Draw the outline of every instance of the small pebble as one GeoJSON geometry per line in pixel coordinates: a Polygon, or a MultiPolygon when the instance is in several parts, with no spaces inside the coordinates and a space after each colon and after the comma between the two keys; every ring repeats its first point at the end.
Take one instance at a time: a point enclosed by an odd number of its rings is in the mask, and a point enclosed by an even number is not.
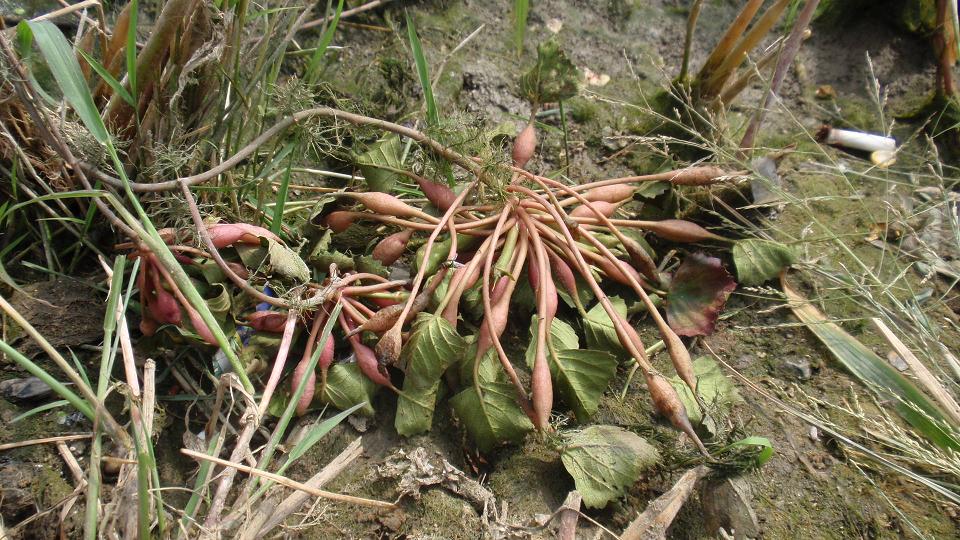
{"type": "Polygon", "coordinates": [[[887,355],[887,359],[890,364],[896,369],[901,372],[906,371],[909,367],[906,361],[898,354],[894,351],[890,351],[887,355]]]}
{"type": "Polygon", "coordinates": [[[45,399],[53,393],[51,387],[35,376],[24,378],[10,379],[0,382],[0,396],[10,401],[33,401],[45,399]]]}
{"type": "Polygon", "coordinates": [[[812,368],[808,359],[802,358],[797,359],[787,359],[784,364],[793,375],[802,380],[809,380],[812,376],[812,368]]]}

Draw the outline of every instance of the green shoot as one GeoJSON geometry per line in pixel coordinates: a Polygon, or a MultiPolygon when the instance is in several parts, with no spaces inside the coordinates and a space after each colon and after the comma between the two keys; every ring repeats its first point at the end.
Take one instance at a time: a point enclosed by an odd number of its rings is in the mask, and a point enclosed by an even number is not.
{"type": "Polygon", "coordinates": [[[10,422],[12,424],[18,422],[35,415],[50,410],[70,404],[67,400],[58,400],[48,403],[47,403],[31,409],[13,418],[10,422]]]}
{"type": "Polygon", "coordinates": [[[320,74],[320,64],[326,51],[333,39],[340,17],[344,4],[344,0],[339,0],[339,2],[332,20],[323,34],[319,43],[315,50],[305,73],[305,79],[308,84],[316,84],[320,74]]]}
{"type": "Polygon", "coordinates": [[[518,56],[522,55],[526,28],[528,23],[529,5],[529,0],[515,0],[513,14],[514,31],[513,35],[514,45],[518,56]]]}
{"type": "Polygon", "coordinates": [[[427,122],[430,127],[436,127],[439,123],[439,115],[430,80],[428,65],[413,21],[409,14],[406,14],[406,21],[407,25],[409,42],[416,66],[418,77],[422,87],[427,113],[427,122]]]}
{"type": "MultiPolygon", "coordinates": [[[[406,19],[409,42],[416,66],[418,76],[424,95],[425,104],[427,112],[427,126],[434,128],[440,126],[439,113],[433,92],[427,61],[424,54],[423,49],[412,18],[406,13],[406,19]]],[[[453,186],[455,182],[452,169],[445,161],[442,167],[449,186],[453,186]]]]}
{"type": "Polygon", "coordinates": [[[284,210],[286,205],[288,194],[288,188],[290,180],[291,168],[293,164],[292,155],[284,172],[277,192],[273,215],[271,222],[270,230],[280,236],[282,227],[284,210]]]}
{"type": "MultiPolygon", "coordinates": [[[[122,285],[123,275],[126,259],[120,255],[114,262],[112,279],[105,312],[103,326],[104,335],[99,375],[96,395],[98,402],[103,403],[106,396],[115,349],[112,339],[116,328],[116,316],[122,285]]],[[[99,415],[94,420],[94,435],[91,446],[91,459],[88,473],[84,537],[88,540],[95,540],[97,536],[99,504],[99,500],[101,485],[101,474],[100,467],[102,448],[102,436],[99,430],[99,415]]]]}
{"type": "Polygon", "coordinates": [[[138,0],[131,0],[130,16],[126,38],[125,51],[126,55],[127,75],[128,82],[130,89],[129,95],[131,99],[129,102],[134,110],[137,110],[138,89],[137,78],[137,43],[136,43],[138,19],[138,0]]]}
{"type": "MultiPolygon", "coordinates": [[[[277,426],[265,448],[258,464],[259,468],[266,469],[270,464],[272,457],[277,445],[280,441],[280,437],[285,431],[296,410],[296,406],[307,385],[300,383],[296,388],[278,422],[277,426]]],[[[321,337],[313,351],[306,373],[312,373],[327,342],[331,337],[332,332],[343,305],[337,303],[332,310],[321,333],[321,337]]]]}
{"type": "Polygon", "coordinates": [[[136,103],[133,97],[121,83],[97,60],[81,49],[76,50],[90,66],[108,85],[116,93],[127,103],[132,107],[136,107],[136,103]]]}

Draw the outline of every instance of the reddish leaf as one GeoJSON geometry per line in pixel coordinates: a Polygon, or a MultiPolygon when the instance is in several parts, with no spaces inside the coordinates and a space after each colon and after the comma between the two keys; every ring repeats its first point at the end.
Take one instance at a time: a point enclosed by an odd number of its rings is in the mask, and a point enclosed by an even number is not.
{"type": "Polygon", "coordinates": [[[670,326],[680,336],[691,336],[706,335],[713,332],[717,318],[731,292],[738,286],[731,276],[723,267],[719,259],[698,253],[687,257],[674,274],[667,298],[667,319],[670,326]]]}

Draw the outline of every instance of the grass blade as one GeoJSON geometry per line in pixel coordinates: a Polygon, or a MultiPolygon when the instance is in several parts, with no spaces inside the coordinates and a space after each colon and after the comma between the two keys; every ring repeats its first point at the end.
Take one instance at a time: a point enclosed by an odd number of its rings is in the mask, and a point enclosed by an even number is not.
{"type": "MultiPolygon", "coordinates": [[[[331,430],[338,425],[351,414],[357,410],[365,406],[368,402],[361,402],[348,409],[343,411],[332,417],[322,422],[313,428],[310,433],[293,448],[288,455],[286,461],[276,470],[277,474],[282,474],[311,448],[325,436],[331,430]]],[[[252,503],[256,501],[275,483],[272,480],[266,479],[251,499],[252,503]]],[[[294,400],[290,403],[296,403],[294,400]]]]}
{"type": "Polygon", "coordinates": [[[312,429],[307,436],[291,449],[284,464],[277,470],[278,474],[282,474],[286,469],[302,456],[331,430],[344,420],[348,416],[365,405],[367,402],[362,402],[351,407],[324,421],[312,429]]]}
{"type": "Polygon", "coordinates": [[[37,414],[69,404],[68,400],[58,400],[53,402],[47,403],[31,409],[13,418],[10,422],[12,424],[37,414]]]}
{"type": "Polygon", "coordinates": [[[513,34],[514,43],[518,56],[523,53],[523,47],[529,12],[529,0],[515,0],[513,13],[514,17],[514,36],[513,34]]]}
{"type": "Polygon", "coordinates": [[[89,419],[93,420],[95,416],[93,407],[73,392],[62,383],[53,377],[42,368],[28,359],[15,349],[3,340],[0,340],[0,351],[29,373],[34,376],[40,379],[46,384],[58,395],[89,419]]]}
{"type": "Polygon", "coordinates": [[[922,435],[939,447],[956,451],[960,449],[960,442],[949,428],[949,420],[941,410],[907,378],[902,375],[875,353],[837,325],[829,321],[820,311],[782,279],[783,290],[793,312],[817,337],[849,372],[879,395],[882,400],[888,400],[900,416],[922,435]]]}
{"type": "Polygon", "coordinates": [[[32,32],[34,40],[38,46],[66,100],[70,104],[87,128],[99,142],[106,144],[111,140],[97,109],[72,49],[60,29],[48,21],[34,22],[24,21],[20,25],[27,25],[32,32]]]}
{"type": "Polygon", "coordinates": [[[283,222],[283,215],[287,200],[292,164],[292,156],[288,161],[288,163],[281,180],[276,196],[276,202],[270,227],[271,232],[280,236],[283,222]]]}
{"type": "Polygon", "coordinates": [[[439,123],[439,116],[430,80],[428,65],[413,20],[407,12],[406,19],[408,34],[408,38],[416,66],[417,72],[422,88],[427,111],[427,122],[429,126],[436,127],[439,123]]]}
{"type": "Polygon", "coordinates": [[[114,77],[110,73],[101,63],[81,49],[76,50],[93,69],[107,84],[115,92],[126,102],[132,106],[135,106],[135,100],[122,84],[114,77]]]}
{"type": "Polygon", "coordinates": [[[131,0],[130,15],[129,23],[127,28],[125,49],[127,70],[127,77],[130,91],[127,95],[131,97],[130,104],[133,109],[137,110],[136,101],[138,96],[137,73],[137,47],[136,40],[138,19],[138,0],[131,0]]]}
{"type": "MultiPolygon", "coordinates": [[[[293,416],[297,405],[306,388],[305,380],[299,384],[289,399],[286,407],[281,415],[273,432],[258,462],[258,467],[265,469],[269,467],[273,454],[293,416]]],[[[312,373],[315,369],[321,353],[324,349],[328,340],[332,338],[332,331],[342,308],[342,304],[338,303],[333,307],[321,332],[320,337],[311,357],[305,373],[312,373]]],[[[267,488],[262,486],[251,501],[255,501],[267,488]]],[[[287,464],[292,461],[288,459],[287,464]]],[[[254,482],[251,486],[255,486],[254,482]]]]}
{"type": "MultiPolygon", "coordinates": [[[[408,12],[406,18],[409,42],[424,96],[427,113],[427,125],[434,128],[439,127],[439,112],[436,103],[429,74],[428,64],[423,51],[422,46],[413,21],[408,12]]],[[[451,168],[447,162],[443,162],[441,166],[449,186],[454,187],[455,179],[451,168]]]]}
{"type": "MultiPolygon", "coordinates": [[[[116,327],[116,311],[120,300],[123,276],[126,259],[122,255],[115,260],[103,323],[103,342],[97,389],[97,399],[102,403],[106,397],[116,347],[113,338],[116,327]]],[[[99,507],[99,499],[102,481],[100,466],[102,450],[102,435],[99,428],[99,416],[94,422],[94,435],[91,445],[91,455],[88,476],[88,482],[84,531],[84,537],[88,540],[95,540],[97,536],[99,507]]]]}
{"type": "Polygon", "coordinates": [[[320,74],[320,63],[335,34],[344,4],[344,0],[340,0],[333,17],[325,31],[311,58],[305,74],[306,81],[310,84],[315,84],[320,74]]]}

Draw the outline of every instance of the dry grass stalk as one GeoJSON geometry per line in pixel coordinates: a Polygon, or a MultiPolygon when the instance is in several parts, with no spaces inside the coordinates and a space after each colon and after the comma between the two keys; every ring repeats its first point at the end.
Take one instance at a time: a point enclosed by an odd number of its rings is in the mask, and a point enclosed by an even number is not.
{"type": "Polygon", "coordinates": [[[82,434],[66,435],[28,440],[11,443],[0,444],[0,451],[9,450],[39,444],[45,444],[78,440],[92,438],[92,433],[82,434]]]}
{"type": "Polygon", "coordinates": [[[917,378],[930,395],[934,397],[956,424],[960,425],[960,406],[931,372],[893,332],[881,319],[876,317],[871,319],[884,337],[899,356],[906,362],[917,378]]]}
{"type": "Polygon", "coordinates": [[[309,494],[319,498],[363,506],[388,509],[395,509],[396,505],[392,503],[335,493],[319,489],[303,483],[292,480],[286,477],[230,461],[214,457],[182,447],[181,453],[195,459],[207,461],[242,472],[259,476],[273,481],[277,483],[309,494]]]}
{"type": "MultiPolygon", "coordinates": [[[[272,490],[273,497],[262,502],[257,510],[257,515],[249,521],[240,538],[244,540],[254,540],[269,533],[288,517],[300,509],[309,499],[309,494],[301,491],[296,492],[283,497],[285,492],[278,487],[272,490]],[[281,501],[277,504],[277,499],[282,497],[281,501]]],[[[362,455],[364,448],[362,442],[362,438],[358,437],[320,471],[308,480],[305,484],[318,489],[334,479],[362,455]]]]}
{"type": "Polygon", "coordinates": [[[642,514],[630,523],[621,536],[621,540],[643,540],[666,539],[666,531],[683,505],[690,496],[697,482],[708,474],[711,470],[706,466],[702,465],[686,471],[671,489],[649,504],[642,514]]]}

